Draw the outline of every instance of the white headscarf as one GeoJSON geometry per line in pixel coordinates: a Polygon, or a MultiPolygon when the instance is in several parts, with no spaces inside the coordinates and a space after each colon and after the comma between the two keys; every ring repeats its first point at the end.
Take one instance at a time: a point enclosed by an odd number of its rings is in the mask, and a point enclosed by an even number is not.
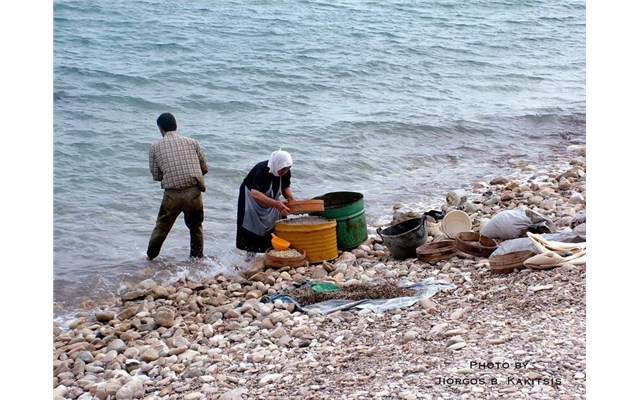
{"type": "Polygon", "coordinates": [[[269,172],[276,176],[279,170],[283,168],[292,166],[292,158],[289,152],[278,150],[272,153],[268,161],[267,165],[269,169],[269,172]]]}

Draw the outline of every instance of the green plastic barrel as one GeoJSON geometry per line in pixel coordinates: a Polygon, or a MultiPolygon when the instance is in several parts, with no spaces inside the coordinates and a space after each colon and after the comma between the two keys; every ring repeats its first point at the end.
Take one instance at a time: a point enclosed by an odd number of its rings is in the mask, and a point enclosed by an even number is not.
{"type": "Polygon", "coordinates": [[[324,200],[325,211],[313,214],[337,221],[336,233],[337,237],[337,245],[340,250],[347,250],[356,247],[368,238],[364,199],[362,193],[352,192],[332,192],[314,198],[324,200]]]}

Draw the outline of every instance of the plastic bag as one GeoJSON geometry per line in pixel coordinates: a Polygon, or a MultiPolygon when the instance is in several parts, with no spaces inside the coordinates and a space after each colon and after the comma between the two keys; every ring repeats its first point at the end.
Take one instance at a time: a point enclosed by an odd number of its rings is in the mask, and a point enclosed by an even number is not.
{"type": "Polygon", "coordinates": [[[504,240],[525,237],[527,232],[540,233],[553,233],[557,231],[556,227],[550,219],[532,210],[518,209],[502,211],[498,213],[487,222],[480,230],[480,234],[492,238],[498,238],[504,240]]]}
{"type": "MultiPolygon", "coordinates": [[[[529,250],[535,253],[539,253],[538,249],[529,237],[525,237],[523,238],[517,238],[505,241],[499,244],[498,248],[491,254],[490,259],[496,256],[523,250],[529,250]]],[[[568,232],[563,232],[539,235],[547,240],[568,243],[575,243],[586,242],[586,235],[580,235],[570,231],[568,232]]]]}

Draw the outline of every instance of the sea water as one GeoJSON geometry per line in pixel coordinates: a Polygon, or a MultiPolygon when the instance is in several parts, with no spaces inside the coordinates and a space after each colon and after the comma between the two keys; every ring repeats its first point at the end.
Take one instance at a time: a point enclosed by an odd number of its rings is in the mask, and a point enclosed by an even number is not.
{"type": "Polygon", "coordinates": [[[177,279],[198,279],[218,273],[235,274],[245,266],[244,254],[234,248],[238,186],[250,168],[279,147],[293,154],[292,189],[299,198],[309,198],[338,190],[363,193],[368,224],[389,217],[398,201],[420,210],[445,204],[446,193],[500,176],[521,173],[520,165],[529,164],[541,170],[566,163],[571,157],[568,147],[585,144],[585,5],[583,1],[359,1],[139,1],[54,1],[54,115],[53,138],[54,162],[54,312],[59,317],[69,316],[87,298],[98,306],[146,278],[165,284],[177,279]],[[189,260],[189,234],[181,217],[177,220],[158,258],[150,263],[144,254],[163,194],[159,183],[152,180],[148,167],[148,147],[161,137],[154,120],[165,111],[176,115],[179,134],[199,140],[211,169],[206,176],[205,209],[205,260],[196,263],[189,260]]]}

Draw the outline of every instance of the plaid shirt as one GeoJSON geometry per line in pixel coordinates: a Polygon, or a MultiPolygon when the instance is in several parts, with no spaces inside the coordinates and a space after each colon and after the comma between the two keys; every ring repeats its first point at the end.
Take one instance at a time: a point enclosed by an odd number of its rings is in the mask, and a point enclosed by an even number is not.
{"type": "Polygon", "coordinates": [[[150,147],[149,154],[149,168],[154,180],[161,181],[161,187],[164,189],[184,189],[197,186],[203,191],[205,191],[205,184],[202,170],[207,164],[207,160],[198,142],[191,138],[178,136],[177,131],[166,132],[164,137],[156,142],[150,147]]]}

